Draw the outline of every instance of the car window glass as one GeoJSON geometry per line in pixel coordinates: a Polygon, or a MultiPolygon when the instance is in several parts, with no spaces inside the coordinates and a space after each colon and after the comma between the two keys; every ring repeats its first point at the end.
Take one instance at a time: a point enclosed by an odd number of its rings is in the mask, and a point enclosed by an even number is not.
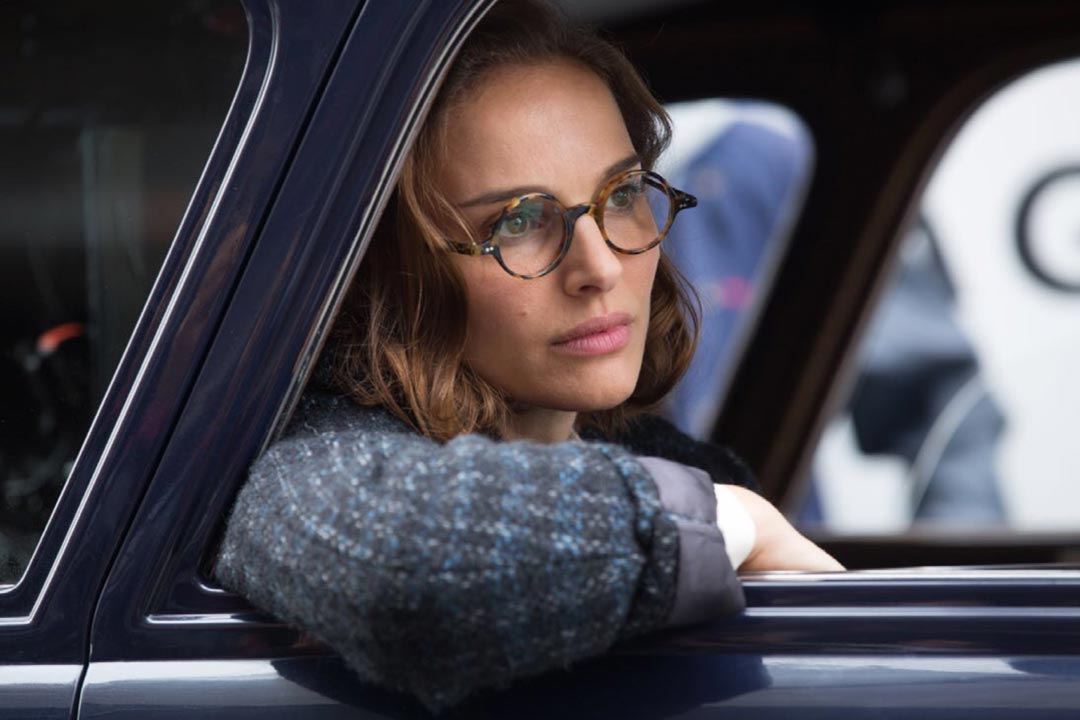
{"type": "Polygon", "coordinates": [[[1075,448],[1075,429],[1080,426],[1080,323],[1080,136],[1080,60],[1042,68],[1000,90],[974,113],[949,145],[919,204],[918,220],[905,236],[895,271],[866,328],[848,386],[851,390],[824,431],[797,515],[803,527],[820,527],[832,533],[903,533],[910,530],[1075,532],[1080,525],[1080,457],[1075,448]]]}
{"type": "Polygon", "coordinates": [[[759,301],[767,292],[775,265],[783,252],[802,203],[813,166],[813,142],[803,122],[787,108],[749,100],[711,99],[667,105],[673,124],[672,143],[657,167],[671,184],[698,197],[697,207],[680,215],[664,242],[665,252],[694,287],[701,302],[702,317],[700,342],[691,367],[667,400],[663,412],[684,431],[699,438],[709,438],[745,337],[751,328],[759,301]]]}
{"type": "Polygon", "coordinates": [[[0,75],[4,80],[0,94],[0,222],[0,584],[17,582],[34,549],[161,264],[223,120],[242,70],[248,38],[243,6],[234,0],[167,3],[21,2],[0,5],[0,75]]]}

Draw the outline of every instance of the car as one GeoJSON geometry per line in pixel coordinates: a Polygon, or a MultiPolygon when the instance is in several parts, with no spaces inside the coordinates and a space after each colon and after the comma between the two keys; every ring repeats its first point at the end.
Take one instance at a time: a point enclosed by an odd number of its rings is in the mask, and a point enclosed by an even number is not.
{"type": "MultiPolygon", "coordinates": [[[[2,112],[4,226],[0,272],[10,293],[0,318],[5,367],[1,421],[6,583],[0,587],[0,718],[394,718],[427,716],[414,700],[361,683],[329,648],[217,586],[209,572],[227,512],[249,466],[286,423],[394,182],[396,171],[453,53],[494,0],[267,0],[92,4],[20,1],[6,5],[4,78],[13,78],[2,112]]],[[[792,109],[815,140],[815,163],[801,212],[755,313],[711,433],[745,456],[771,500],[790,503],[847,376],[855,348],[934,163],[963,120],[993,91],[1025,72],[1075,54],[1080,42],[1080,6],[1061,0],[975,2],[900,0],[851,7],[805,2],[573,3],[570,10],[603,22],[665,101],[751,96],[792,109]]],[[[1080,545],[1075,532],[1025,539],[1021,536],[818,538],[855,572],[840,574],[762,573],[743,578],[749,607],[738,617],[646,637],[593,661],[477,696],[450,714],[463,717],[952,717],[1065,718],[1080,713],[1080,567],[1056,562],[1080,545]]]]}

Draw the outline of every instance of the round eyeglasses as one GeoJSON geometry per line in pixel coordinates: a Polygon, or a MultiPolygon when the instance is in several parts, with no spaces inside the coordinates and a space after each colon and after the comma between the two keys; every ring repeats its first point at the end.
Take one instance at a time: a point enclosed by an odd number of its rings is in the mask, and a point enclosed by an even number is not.
{"type": "Polygon", "coordinates": [[[493,255],[506,272],[521,279],[537,278],[554,271],[570,249],[575,222],[586,213],[594,218],[607,245],[617,253],[632,255],[643,253],[657,246],[667,234],[678,211],[697,206],[696,197],[672,187],[657,173],[644,170],[630,170],[617,175],[602,188],[592,202],[568,208],[546,193],[532,193],[511,199],[495,221],[486,239],[473,243],[451,243],[452,249],[459,253],[473,255],[493,255]]]}

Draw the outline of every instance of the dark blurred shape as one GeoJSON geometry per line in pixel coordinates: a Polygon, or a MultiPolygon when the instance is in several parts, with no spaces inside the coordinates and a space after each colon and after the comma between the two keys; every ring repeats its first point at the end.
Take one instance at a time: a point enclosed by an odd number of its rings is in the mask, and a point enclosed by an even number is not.
{"type": "Polygon", "coordinates": [[[896,455],[907,461],[915,521],[942,521],[957,525],[992,525],[1005,523],[1005,514],[997,484],[993,453],[1004,426],[1004,418],[983,384],[975,351],[954,318],[955,292],[928,225],[924,222],[906,238],[900,271],[878,308],[862,348],[858,379],[849,404],[858,445],[864,453],[896,455]]]}

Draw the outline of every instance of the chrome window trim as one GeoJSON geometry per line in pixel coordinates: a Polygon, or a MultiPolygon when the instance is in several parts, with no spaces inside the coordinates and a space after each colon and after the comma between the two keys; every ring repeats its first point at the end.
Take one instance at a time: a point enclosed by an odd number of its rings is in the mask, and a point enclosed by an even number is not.
{"type": "Polygon", "coordinates": [[[913,568],[852,570],[840,572],[816,573],[793,571],[770,571],[741,573],[740,577],[744,584],[758,584],[765,586],[776,583],[813,583],[830,584],[854,582],[937,582],[968,581],[995,582],[1036,581],[1057,582],[1068,580],[1080,583],[1080,568],[1004,568],[928,566],[913,568]]]}

